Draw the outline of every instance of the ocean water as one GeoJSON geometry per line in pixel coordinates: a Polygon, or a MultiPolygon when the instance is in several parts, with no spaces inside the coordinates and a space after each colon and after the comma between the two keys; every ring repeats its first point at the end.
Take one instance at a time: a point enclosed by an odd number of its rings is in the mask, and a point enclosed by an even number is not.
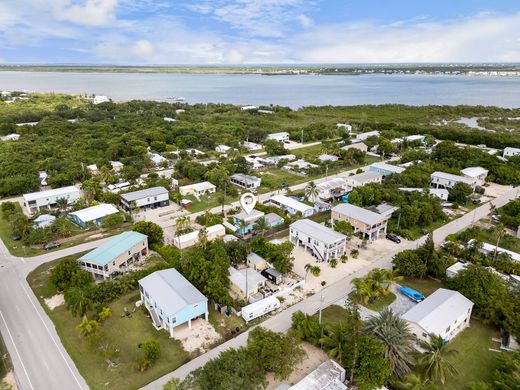
{"type": "Polygon", "coordinates": [[[139,99],[169,101],[174,97],[184,97],[188,103],[228,103],[246,105],[266,105],[275,104],[295,108],[314,105],[349,105],[398,103],[412,105],[491,105],[511,108],[520,106],[520,77],[430,75],[378,74],[354,76],[300,75],[282,75],[270,76],[251,74],[242,75],[226,74],[182,74],[160,73],[148,74],[126,73],[35,72],[22,72],[0,71],[0,90],[22,90],[39,92],[82,93],[106,95],[116,101],[139,99]]]}

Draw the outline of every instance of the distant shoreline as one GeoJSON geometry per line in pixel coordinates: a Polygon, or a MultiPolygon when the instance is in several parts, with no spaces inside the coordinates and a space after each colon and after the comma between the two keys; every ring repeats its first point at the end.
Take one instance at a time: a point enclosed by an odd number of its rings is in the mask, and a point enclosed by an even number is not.
{"type": "Polygon", "coordinates": [[[264,65],[260,66],[115,66],[101,65],[97,66],[85,65],[0,65],[0,72],[14,71],[19,72],[45,72],[68,73],[124,73],[147,74],[200,74],[255,75],[278,76],[301,75],[353,76],[375,74],[394,74],[447,75],[488,76],[520,76],[520,65],[484,65],[480,64],[464,65],[444,65],[426,64],[424,65],[342,65],[334,66],[330,65],[290,66],[268,66],[264,65]]]}

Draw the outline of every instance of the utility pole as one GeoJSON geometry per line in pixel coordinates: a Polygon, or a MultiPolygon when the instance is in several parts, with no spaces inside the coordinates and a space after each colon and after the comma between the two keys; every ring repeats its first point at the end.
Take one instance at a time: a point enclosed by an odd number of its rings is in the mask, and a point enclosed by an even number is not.
{"type": "Polygon", "coordinates": [[[302,128],[301,133],[301,142],[303,145],[304,141],[303,134],[304,130],[302,128]]]}
{"type": "Polygon", "coordinates": [[[321,329],[320,346],[322,350],[323,348],[323,344],[321,340],[323,339],[323,331],[324,329],[322,323],[322,307],[324,299],[323,292],[322,290],[321,292],[320,298],[319,315],[319,324],[321,329]]]}

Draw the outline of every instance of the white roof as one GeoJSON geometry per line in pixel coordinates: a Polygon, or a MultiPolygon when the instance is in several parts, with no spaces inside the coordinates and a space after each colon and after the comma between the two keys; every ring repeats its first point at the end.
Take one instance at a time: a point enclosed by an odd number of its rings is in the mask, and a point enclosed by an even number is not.
{"type": "Polygon", "coordinates": [[[255,290],[258,285],[259,284],[267,280],[267,279],[255,270],[250,268],[246,268],[238,270],[230,266],[228,269],[229,277],[230,282],[239,288],[242,292],[246,293],[246,277],[247,279],[247,294],[255,290]]]}
{"type": "Polygon", "coordinates": [[[420,141],[426,138],[422,135],[411,135],[409,136],[404,137],[407,141],[411,142],[416,141],[420,141]]]}
{"type": "Polygon", "coordinates": [[[372,131],[358,134],[356,138],[362,141],[365,140],[370,137],[375,136],[379,136],[380,134],[380,132],[376,130],[372,131]]]}
{"type": "Polygon", "coordinates": [[[180,187],[180,189],[187,189],[192,188],[196,191],[204,191],[211,190],[217,188],[212,183],[205,181],[206,182],[195,183],[193,184],[180,187]]]}
{"type": "Polygon", "coordinates": [[[172,268],[163,270],[157,271],[139,280],[139,283],[155,302],[160,309],[169,317],[174,315],[188,306],[208,301],[206,297],[175,269],[172,268]]]}
{"type": "Polygon", "coordinates": [[[377,179],[382,180],[382,176],[380,173],[376,172],[365,172],[350,176],[346,179],[356,181],[362,184],[366,182],[371,181],[377,179]]]}
{"type": "Polygon", "coordinates": [[[429,190],[429,194],[432,195],[436,195],[447,196],[449,195],[449,191],[446,189],[440,189],[430,188],[429,190]]]}
{"type": "Polygon", "coordinates": [[[343,240],[347,237],[342,234],[309,219],[302,219],[296,221],[290,225],[290,229],[295,229],[318,241],[320,241],[326,244],[332,244],[338,241],[343,240]]]}
{"type": "Polygon", "coordinates": [[[457,291],[440,288],[423,301],[412,307],[409,311],[404,314],[402,318],[418,325],[428,333],[433,333],[437,335],[441,335],[445,333],[447,328],[454,323],[455,320],[459,318],[473,306],[473,302],[468,299],[457,291]]]}
{"type": "Polygon", "coordinates": [[[289,133],[287,132],[280,132],[276,133],[272,133],[267,135],[267,138],[271,138],[284,137],[288,137],[289,135],[289,133]]]}
{"type": "Polygon", "coordinates": [[[122,162],[118,161],[110,161],[110,163],[113,168],[116,167],[122,167],[125,165],[122,162]]]}
{"type": "Polygon", "coordinates": [[[382,163],[375,163],[371,164],[371,166],[377,169],[381,169],[383,170],[392,172],[397,173],[401,173],[406,170],[405,169],[405,168],[389,164],[381,162],[382,163]]]}
{"type": "MultiPolygon", "coordinates": [[[[181,245],[187,242],[193,241],[194,240],[198,240],[199,234],[199,229],[194,231],[174,238],[175,241],[181,245]]],[[[208,236],[212,235],[213,234],[221,232],[224,233],[225,229],[224,225],[220,224],[216,224],[205,228],[208,236]]]]}
{"type": "Polygon", "coordinates": [[[96,164],[90,164],[92,165],[88,165],[85,167],[89,170],[93,171],[97,171],[98,169],[96,164]]]}
{"type": "Polygon", "coordinates": [[[466,263],[457,262],[455,263],[446,269],[447,273],[449,272],[456,273],[468,267],[466,263]]]}
{"type": "Polygon", "coordinates": [[[286,207],[293,209],[302,213],[304,213],[308,211],[309,210],[315,210],[310,206],[294,199],[283,195],[273,195],[270,199],[275,201],[280,204],[286,207]]]}
{"type": "Polygon", "coordinates": [[[345,377],[345,369],[333,360],[328,360],[323,363],[317,368],[293,386],[288,389],[293,390],[346,390],[347,386],[341,382],[341,379],[345,377]]]}
{"type": "Polygon", "coordinates": [[[336,157],[338,156],[326,154],[323,154],[318,157],[318,159],[321,161],[336,161],[340,158],[336,157]]]}
{"type": "Polygon", "coordinates": [[[337,212],[344,215],[360,221],[368,225],[374,225],[383,221],[387,220],[390,216],[381,214],[347,203],[342,203],[332,208],[332,211],[337,212]]]}
{"type": "MultiPolygon", "coordinates": [[[[503,253],[504,253],[508,254],[511,258],[511,259],[515,261],[520,262],[520,254],[500,247],[496,248],[496,246],[485,242],[483,242],[482,245],[482,250],[488,252],[493,253],[496,249],[498,254],[503,253]]],[[[469,246],[473,241],[474,243],[474,238],[468,242],[469,246]]]]}
{"type": "Polygon", "coordinates": [[[438,171],[431,173],[431,177],[432,179],[435,177],[456,182],[461,182],[465,183],[469,185],[473,185],[474,184],[474,180],[470,178],[462,176],[452,174],[438,171]]]}
{"type": "Polygon", "coordinates": [[[72,193],[76,193],[79,194],[79,189],[73,185],[65,187],[54,189],[38,192],[29,193],[23,195],[25,201],[30,202],[28,201],[33,201],[39,199],[53,197],[65,196],[72,193]]]}
{"type": "Polygon", "coordinates": [[[507,148],[504,148],[504,153],[507,154],[508,152],[513,153],[520,153],[520,148],[509,147],[505,147],[507,148]]]}
{"type": "Polygon", "coordinates": [[[97,205],[80,210],[79,211],[71,212],[70,215],[74,215],[83,222],[87,222],[99,219],[104,217],[108,215],[114,214],[119,212],[115,205],[102,203],[97,205]]]}
{"type": "Polygon", "coordinates": [[[488,174],[488,170],[482,167],[478,166],[479,167],[469,167],[461,170],[461,173],[466,176],[473,178],[475,178],[482,175],[486,175],[488,174]]]}
{"type": "Polygon", "coordinates": [[[357,143],[351,144],[341,147],[342,150],[354,149],[358,149],[359,150],[364,151],[368,150],[368,146],[364,143],[363,142],[359,142],[357,143]]]}
{"type": "Polygon", "coordinates": [[[341,187],[347,188],[347,184],[345,180],[341,178],[334,178],[317,184],[316,186],[319,191],[324,191],[341,187]]]}

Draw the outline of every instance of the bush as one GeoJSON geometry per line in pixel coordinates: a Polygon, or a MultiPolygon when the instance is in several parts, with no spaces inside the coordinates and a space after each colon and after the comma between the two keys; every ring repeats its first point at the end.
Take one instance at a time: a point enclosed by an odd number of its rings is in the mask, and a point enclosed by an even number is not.
{"type": "Polygon", "coordinates": [[[114,228],[115,227],[119,225],[125,221],[125,217],[121,213],[117,213],[115,214],[109,215],[103,218],[101,222],[101,226],[106,229],[114,228]]]}
{"type": "Polygon", "coordinates": [[[148,360],[152,363],[153,363],[159,359],[160,355],[160,344],[157,340],[153,339],[149,339],[142,343],[141,348],[143,352],[144,356],[144,358],[148,360]]]}
{"type": "Polygon", "coordinates": [[[163,236],[163,229],[158,225],[152,222],[146,221],[141,221],[134,224],[132,230],[143,234],[147,235],[149,244],[157,243],[162,242],[163,236]]]}
{"type": "Polygon", "coordinates": [[[8,220],[10,216],[14,214],[19,211],[19,205],[13,202],[3,202],[0,207],[2,214],[3,219],[8,220]]]}
{"type": "Polygon", "coordinates": [[[357,249],[352,249],[350,253],[350,255],[353,257],[351,258],[357,259],[359,256],[359,250],[357,249]]]}

